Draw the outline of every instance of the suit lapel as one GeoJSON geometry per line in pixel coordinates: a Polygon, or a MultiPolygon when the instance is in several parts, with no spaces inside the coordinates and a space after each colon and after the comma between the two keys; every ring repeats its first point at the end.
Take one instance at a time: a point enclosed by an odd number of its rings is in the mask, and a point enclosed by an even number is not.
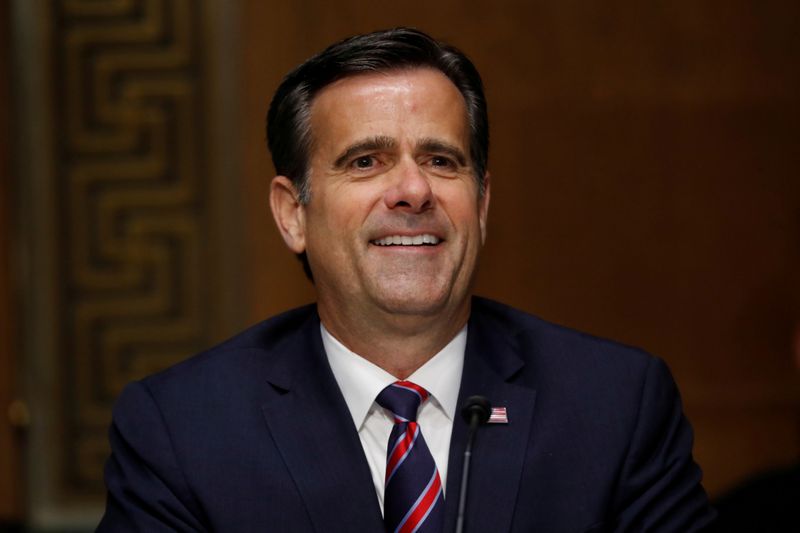
{"type": "Polygon", "coordinates": [[[383,531],[383,523],[369,468],[354,424],[324,354],[319,328],[319,320],[315,313],[298,332],[292,341],[279,348],[278,360],[270,371],[268,379],[277,393],[261,407],[273,439],[304,501],[315,530],[320,531],[383,531]]]}
{"type": "MultiPolygon", "coordinates": [[[[475,308],[469,326],[465,363],[459,395],[459,409],[470,395],[484,395],[494,407],[507,407],[509,423],[485,425],[478,430],[473,447],[465,521],[465,531],[510,531],[526,451],[529,444],[536,392],[532,389],[515,385],[508,381],[525,366],[517,353],[514,337],[502,334],[506,325],[488,323],[475,308]]],[[[455,525],[467,432],[467,426],[457,412],[451,440],[448,470],[445,531],[452,531],[455,525]]]]}

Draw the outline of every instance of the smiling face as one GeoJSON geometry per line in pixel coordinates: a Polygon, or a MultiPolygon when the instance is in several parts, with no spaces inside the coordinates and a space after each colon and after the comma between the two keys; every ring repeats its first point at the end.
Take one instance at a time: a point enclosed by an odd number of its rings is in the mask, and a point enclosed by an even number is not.
{"type": "Polygon", "coordinates": [[[454,85],[440,72],[426,68],[365,74],[342,79],[324,88],[313,100],[310,119],[313,144],[309,166],[311,200],[304,206],[296,202],[288,179],[280,176],[273,181],[272,208],[286,242],[296,254],[306,250],[314,277],[321,317],[345,314],[350,321],[368,321],[383,316],[447,317],[459,329],[469,314],[469,292],[478,256],[484,238],[489,191],[480,197],[469,154],[469,133],[464,99],[454,85]]]}

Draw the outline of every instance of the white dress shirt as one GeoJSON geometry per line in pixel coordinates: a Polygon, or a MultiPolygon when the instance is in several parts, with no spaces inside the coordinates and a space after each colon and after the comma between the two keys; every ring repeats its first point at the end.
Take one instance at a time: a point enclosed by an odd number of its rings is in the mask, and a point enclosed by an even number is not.
{"type": "MultiPolygon", "coordinates": [[[[387,447],[390,433],[394,424],[393,418],[389,412],[375,403],[375,398],[384,388],[399,379],[349,350],[321,325],[322,340],[329,363],[352,417],[368,462],[381,509],[383,512],[384,486],[387,447]]],[[[442,350],[406,379],[424,388],[430,393],[430,397],[420,408],[417,420],[420,430],[433,457],[440,475],[443,489],[446,485],[447,470],[451,433],[456,412],[466,344],[467,330],[466,325],[442,350]]]]}

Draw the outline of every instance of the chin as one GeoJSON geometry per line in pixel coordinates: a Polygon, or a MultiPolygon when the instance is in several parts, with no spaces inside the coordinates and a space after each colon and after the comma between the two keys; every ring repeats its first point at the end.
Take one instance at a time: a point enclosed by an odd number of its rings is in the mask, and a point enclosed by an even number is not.
{"type": "Polygon", "coordinates": [[[393,291],[390,293],[383,293],[378,298],[379,306],[389,313],[403,315],[420,315],[425,316],[439,314],[449,301],[449,292],[440,290],[419,290],[418,288],[412,291],[393,291]]]}

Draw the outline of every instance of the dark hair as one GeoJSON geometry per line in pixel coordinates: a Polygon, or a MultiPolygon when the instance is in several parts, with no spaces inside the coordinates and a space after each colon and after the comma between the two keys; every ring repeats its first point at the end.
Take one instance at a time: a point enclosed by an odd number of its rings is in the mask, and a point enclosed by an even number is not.
{"type": "MultiPolygon", "coordinates": [[[[277,174],[288,177],[296,187],[300,203],[307,203],[311,197],[311,187],[308,177],[308,164],[313,141],[310,123],[310,110],[314,98],[323,88],[339,79],[365,73],[425,67],[433,68],[443,73],[456,87],[464,97],[470,131],[470,155],[480,194],[484,192],[484,176],[487,168],[489,136],[487,107],[481,78],[473,63],[455,47],[437,41],[419,30],[408,28],[397,28],[351,37],[334,44],[307,60],[286,75],[273,97],[267,117],[267,140],[277,174]]],[[[300,254],[307,275],[311,275],[304,253],[300,254]]]]}

